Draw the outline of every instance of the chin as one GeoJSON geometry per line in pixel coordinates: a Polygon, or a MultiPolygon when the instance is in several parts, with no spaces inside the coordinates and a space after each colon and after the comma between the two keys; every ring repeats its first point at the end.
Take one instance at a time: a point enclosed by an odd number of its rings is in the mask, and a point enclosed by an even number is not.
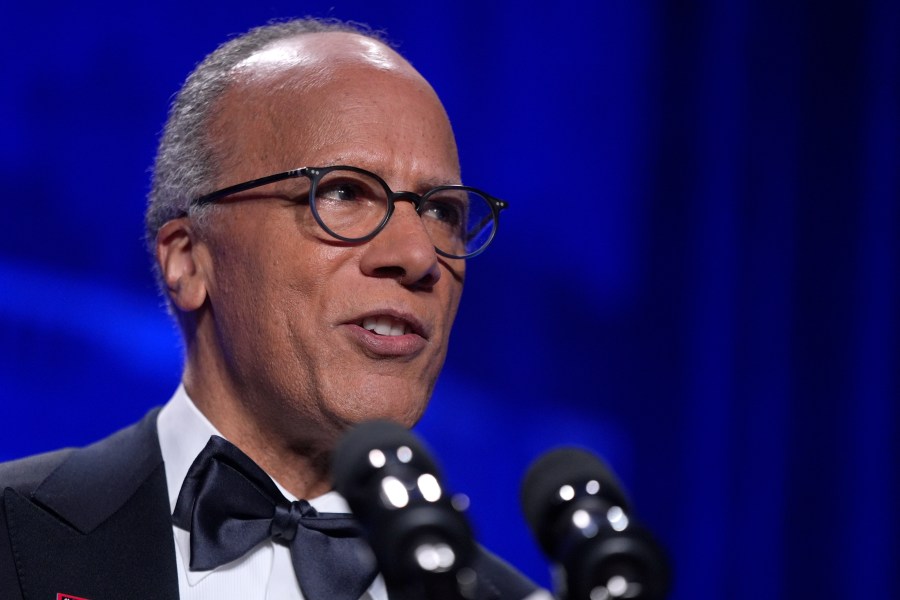
{"type": "Polygon", "coordinates": [[[318,402],[310,408],[318,413],[318,421],[329,430],[328,437],[339,436],[348,429],[362,422],[376,420],[387,420],[409,428],[417,423],[427,407],[433,387],[434,380],[422,375],[412,376],[407,373],[384,375],[367,371],[348,369],[337,377],[328,379],[318,391],[318,402]]]}
{"type": "Polygon", "coordinates": [[[388,393],[364,395],[350,406],[345,405],[341,420],[348,426],[372,420],[387,420],[409,428],[416,424],[423,414],[427,405],[427,399],[423,400],[424,394],[411,394],[394,391],[394,393],[388,393]]]}

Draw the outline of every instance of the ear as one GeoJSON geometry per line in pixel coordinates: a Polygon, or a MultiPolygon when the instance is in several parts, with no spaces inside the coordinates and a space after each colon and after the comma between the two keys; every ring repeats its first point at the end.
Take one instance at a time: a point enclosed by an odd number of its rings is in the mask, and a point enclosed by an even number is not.
{"type": "Polygon", "coordinates": [[[196,243],[196,235],[188,218],[179,218],[167,222],[159,229],[156,240],[156,257],[169,299],[181,311],[188,312],[196,310],[202,306],[206,299],[207,291],[202,260],[198,253],[199,247],[196,243]]]}

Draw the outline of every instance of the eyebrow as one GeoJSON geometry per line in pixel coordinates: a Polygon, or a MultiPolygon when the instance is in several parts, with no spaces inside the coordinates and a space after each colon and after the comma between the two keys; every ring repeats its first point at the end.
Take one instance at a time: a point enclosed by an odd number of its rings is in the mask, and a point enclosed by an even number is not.
{"type": "Polygon", "coordinates": [[[450,181],[438,179],[434,179],[420,180],[419,184],[422,189],[432,189],[436,187],[451,185],[461,185],[461,178],[458,177],[459,181],[450,181]]]}
{"type": "MultiPolygon", "coordinates": [[[[370,164],[358,161],[343,155],[338,155],[330,160],[316,165],[309,164],[305,166],[316,166],[320,167],[338,165],[352,166],[362,168],[376,174],[387,181],[388,177],[382,172],[374,168],[370,164]]],[[[449,180],[436,178],[422,179],[418,180],[414,188],[407,190],[400,190],[394,189],[394,191],[405,191],[424,192],[432,189],[436,187],[451,185],[463,185],[461,176],[449,180]]]]}

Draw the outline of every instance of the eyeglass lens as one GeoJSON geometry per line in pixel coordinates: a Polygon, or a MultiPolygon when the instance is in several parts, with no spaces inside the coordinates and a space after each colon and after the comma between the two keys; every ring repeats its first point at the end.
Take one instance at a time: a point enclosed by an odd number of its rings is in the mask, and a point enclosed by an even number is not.
{"type": "MultiPolygon", "coordinates": [[[[372,176],[354,171],[337,169],[323,174],[315,187],[315,209],[323,224],[337,236],[349,239],[361,239],[370,235],[382,226],[388,210],[388,191],[380,181],[372,176]]],[[[478,251],[489,242],[496,224],[491,206],[487,198],[472,190],[438,187],[424,195],[419,212],[423,224],[435,247],[446,254],[462,257],[478,251]]]]}

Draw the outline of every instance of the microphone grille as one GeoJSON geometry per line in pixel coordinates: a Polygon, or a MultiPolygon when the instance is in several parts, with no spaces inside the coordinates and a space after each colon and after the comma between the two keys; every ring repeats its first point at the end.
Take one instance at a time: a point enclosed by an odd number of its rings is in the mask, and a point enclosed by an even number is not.
{"type": "Polygon", "coordinates": [[[560,504],[560,489],[565,485],[576,486],[584,485],[591,481],[597,481],[600,485],[599,496],[627,510],[627,499],[618,480],[610,468],[594,454],[577,447],[564,447],[550,451],[535,460],[529,468],[523,480],[520,497],[522,508],[527,522],[533,531],[540,533],[548,513],[560,504]]]}
{"type": "Polygon", "coordinates": [[[381,420],[362,422],[353,427],[340,439],[332,458],[332,471],[335,487],[342,495],[347,496],[349,491],[357,488],[362,480],[366,479],[373,469],[369,461],[369,455],[372,450],[393,451],[402,447],[409,448],[416,464],[421,468],[437,473],[437,468],[423,444],[414,434],[399,424],[381,420]]]}

